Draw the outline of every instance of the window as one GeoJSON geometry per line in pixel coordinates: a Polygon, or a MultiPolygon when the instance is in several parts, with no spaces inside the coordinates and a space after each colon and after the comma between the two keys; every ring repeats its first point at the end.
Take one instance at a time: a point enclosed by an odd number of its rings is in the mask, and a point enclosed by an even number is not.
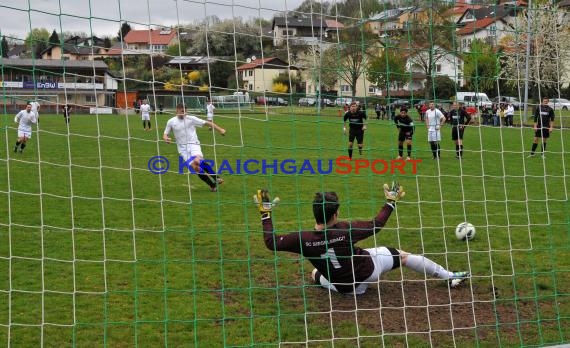
{"type": "Polygon", "coordinates": [[[249,90],[253,90],[253,84],[249,84],[248,89],[249,90]]]}
{"type": "Polygon", "coordinates": [[[341,87],[341,92],[351,92],[352,90],[350,85],[343,85],[339,86],[341,87]]]}
{"type": "Polygon", "coordinates": [[[442,68],[441,64],[436,64],[436,72],[439,73],[441,72],[442,68]]]}
{"type": "Polygon", "coordinates": [[[253,76],[253,70],[248,70],[248,76],[251,76],[249,77],[253,76]]]}
{"type": "Polygon", "coordinates": [[[288,30],[283,30],[282,33],[283,36],[292,36],[294,35],[294,31],[290,29],[288,30]]]}
{"type": "Polygon", "coordinates": [[[93,95],[86,95],[86,98],[85,96],[86,103],[96,103],[96,97],[93,95]]]}
{"type": "Polygon", "coordinates": [[[496,25],[492,25],[489,30],[489,34],[492,36],[496,36],[496,32],[497,30],[496,25]]]}
{"type": "Polygon", "coordinates": [[[377,87],[375,86],[369,86],[368,89],[368,93],[371,94],[375,94],[377,90],[377,87]]]}

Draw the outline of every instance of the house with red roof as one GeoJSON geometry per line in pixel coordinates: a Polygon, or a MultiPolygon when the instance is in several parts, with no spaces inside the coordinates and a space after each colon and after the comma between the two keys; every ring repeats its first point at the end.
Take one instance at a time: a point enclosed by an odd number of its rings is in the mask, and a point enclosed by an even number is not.
{"type": "Polygon", "coordinates": [[[526,9],[526,3],[519,1],[516,3],[506,3],[478,8],[467,9],[464,14],[460,17],[457,23],[458,28],[456,32],[458,44],[458,51],[467,52],[471,49],[471,43],[475,40],[480,40],[494,47],[499,43],[502,38],[513,33],[515,29],[513,25],[516,20],[516,17],[526,9]]]}
{"type": "Polygon", "coordinates": [[[263,92],[267,91],[272,92],[273,80],[280,74],[285,73],[291,76],[297,76],[298,72],[298,68],[290,65],[286,62],[278,58],[274,57],[258,58],[252,57],[244,64],[237,67],[237,71],[243,82],[243,89],[247,91],[263,92]]]}
{"type": "MultiPolygon", "coordinates": [[[[122,51],[132,54],[161,54],[165,52],[169,46],[177,44],[179,43],[176,30],[169,28],[162,28],[158,29],[140,30],[131,29],[123,39],[122,51]]],[[[108,54],[114,53],[115,51],[111,50],[108,54]]],[[[116,51],[121,55],[121,50],[116,51]]]]}

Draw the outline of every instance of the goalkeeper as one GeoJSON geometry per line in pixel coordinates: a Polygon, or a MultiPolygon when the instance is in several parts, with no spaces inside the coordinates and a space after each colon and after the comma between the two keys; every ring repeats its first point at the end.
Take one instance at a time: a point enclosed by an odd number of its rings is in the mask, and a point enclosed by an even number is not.
{"type": "Polygon", "coordinates": [[[471,275],[467,272],[451,272],[423,256],[411,254],[391,247],[382,246],[364,249],[354,245],[359,241],[371,236],[380,231],[386,223],[400,198],[405,194],[403,187],[395,183],[390,187],[384,184],[384,192],[387,200],[373,220],[338,221],[339,208],[340,204],[337,194],[333,192],[316,193],[313,203],[313,212],[316,222],[314,229],[280,235],[275,235],[271,215],[273,205],[267,190],[259,190],[253,198],[261,214],[265,243],[268,249],[278,251],[286,251],[300,254],[307,258],[315,268],[311,275],[314,282],[324,288],[335,292],[358,295],[364,294],[370,283],[377,283],[382,274],[400,267],[401,265],[428,276],[448,280],[452,287],[458,286],[471,275]]]}

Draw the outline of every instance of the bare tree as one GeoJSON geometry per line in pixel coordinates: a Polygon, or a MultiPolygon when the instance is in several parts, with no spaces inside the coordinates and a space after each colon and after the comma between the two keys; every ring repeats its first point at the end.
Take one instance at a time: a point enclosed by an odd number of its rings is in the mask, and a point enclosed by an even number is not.
{"type": "Polygon", "coordinates": [[[506,80],[508,85],[520,87],[520,81],[527,79],[532,96],[539,98],[539,89],[542,94],[553,94],[558,92],[563,78],[562,74],[570,57],[570,35],[556,9],[551,7],[544,6],[530,9],[516,17],[513,34],[506,36],[500,43],[503,52],[502,61],[503,65],[502,76],[506,80]],[[526,49],[530,34],[530,54],[527,58],[526,49]],[[528,59],[528,76],[525,72],[528,59]],[[526,30],[530,23],[530,33],[526,30]]]}
{"type": "Polygon", "coordinates": [[[336,48],[331,49],[327,51],[327,59],[332,63],[331,68],[336,71],[339,81],[347,83],[351,88],[352,97],[355,97],[357,84],[359,79],[366,71],[371,52],[374,51],[375,44],[378,43],[377,37],[360,26],[353,26],[339,32],[339,42],[336,48]]]}
{"type": "Polygon", "coordinates": [[[338,75],[335,69],[331,68],[333,54],[330,54],[326,51],[331,49],[330,46],[325,43],[309,45],[308,44],[303,51],[296,54],[296,59],[289,60],[302,71],[305,79],[307,80],[320,91],[332,89],[337,81],[338,75]]]}

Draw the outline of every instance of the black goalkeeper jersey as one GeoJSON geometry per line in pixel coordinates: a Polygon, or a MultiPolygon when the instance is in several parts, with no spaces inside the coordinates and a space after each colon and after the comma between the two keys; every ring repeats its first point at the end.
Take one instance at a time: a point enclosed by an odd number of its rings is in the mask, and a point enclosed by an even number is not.
{"type": "Polygon", "coordinates": [[[345,123],[348,119],[349,124],[349,128],[351,132],[358,132],[363,130],[364,123],[364,119],[365,121],[367,117],[364,111],[359,110],[353,113],[350,111],[346,112],[343,119],[345,123]]]}
{"type": "Polygon", "coordinates": [[[394,119],[395,124],[398,129],[402,132],[406,133],[407,132],[412,132],[412,134],[414,130],[414,126],[412,118],[408,115],[404,116],[401,115],[397,115],[394,119]]]}
{"type": "Polygon", "coordinates": [[[451,125],[455,127],[459,125],[467,125],[470,121],[470,116],[466,111],[464,108],[457,108],[459,109],[454,109],[450,110],[449,115],[451,125]]]}
{"type": "Polygon", "coordinates": [[[386,204],[372,221],[347,221],[339,222],[323,231],[302,231],[279,235],[275,235],[271,217],[262,221],[265,245],[268,249],[278,251],[286,251],[300,254],[307,258],[311,263],[329,282],[333,283],[340,293],[352,293],[356,287],[370,276],[374,270],[374,264],[367,250],[354,245],[358,242],[380,231],[390,216],[393,209],[390,205],[386,204]]]}
{"type": "Polygon", "coordinates": [[[538,128],[550,128],[550,121],[554,121],[555,115],[554,111],[549,105],[545,105],[543,104],[538,106],[535,110],[534,115],[534,122],[537,123],[538,128]]]}

